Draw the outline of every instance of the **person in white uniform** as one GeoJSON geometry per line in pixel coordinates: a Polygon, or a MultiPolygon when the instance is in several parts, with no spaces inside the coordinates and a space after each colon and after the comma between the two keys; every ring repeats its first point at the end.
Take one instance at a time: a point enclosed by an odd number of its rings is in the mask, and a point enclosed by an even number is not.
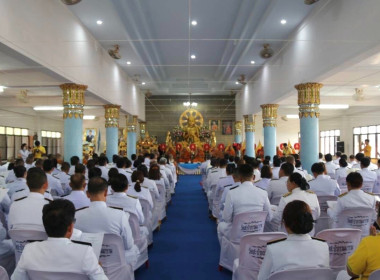
{"type": "Polygon", "coordinates": [[[336,170],[335,175],[335,179],[338,180],[341,178],[346,178],[348,174],[349,171],[348,164],[344,158],[341,158],[339,161],[339,165],[340,167],[336,170]]]}
{"type": "Polygon", "coordinates": [[[15,268],[15,253],[14,246],[11,239],[6,239],[7,235],[7,231],[1,221],[0,222],[0,266],[4,267],[10,276],[13,272],[15,268]]]}
{"type": "Polygon", "coordinates": [[[30,152],[26,143],[23,143],[21,146],[21,148],[18,153],[18,157],[21,157],[22,158],[25,163],[27,158],[31,152],[30,152]]]}
{"type": "Polygon", "coordinates": [[[335,174],[337,168],[338,170],[338,166],[333,163],[332,159],[332,155],[330,154],[326,154],[325,157],[326,162],[325,165],[327,174],[333,179],[335,179],[335,174]]]}
{"type": "MultiPolygon", "coordinates": [[[[13,169],[9,171],[6,178],[5,183],[7,184],[12,182],[16,180],[16,177],[13,169]]],[[[13,168],[17,166],[23,166],[25,165],[24,161],[20,158],[19,158],[15,160],[14,166],[13,168]]]]}
{"type": "Polygon", "coordinates": [[[57,178],[60,182],[64,192],[66,195],[70,193],[72,189],[71,190],[70,183],[70,175],[67,173],[69,173],[70,165],[68,162],[63,162],[61,166],[61,173],[60,171],[57,175],[53,175],[53,177],[57,178]]]}
{"type": "MultiPolygon", "coordinates": [[[[288,234],[287,238],[276,240],[268,243],[263,261],[259,271],[258,280],[267,280],[271,274],[280,271],[292,269],[329,267],[329,249],[328,245],[325,241],[311,237],[308,233],[312,231],[314,221],[311,210],[308,204],[303,201],[295,200],[286,205],[281,218],[284,222],[285,228],[288,234]]],[[[305,279],[308,277],[305,274],[305,279]]]]}
{"type": "Polygon", "coordinates": [[[339,164],[339,160],[341,159],[342,153],[338,151],[338,152],[335,153],[335,160],[334,158],[333,162],[337,167],[339,164]]]}
{"type": "Polygon", "coordinates": [[[272,219],[272,215],[268,198],[267,193],[263,190],[253,185],[254,176],[252,166],[248,164],[243,164],[238,167],[238,171],[241,178],[241,185],[230,189],[227,195],[224,208],[222,215],[222,221],[218,225],[217,229],[219,241],[220,243],[223,235],[224,237],[229,238],[232,222],[235,215],[246,212],[255,211],[267,211],[268,213],[266,220],[269,221],[272,219]]]}
{"type": "Polygon", "coordinates": [[[72,156],[70,159],[70,164],[71,166],[68,174],[70,175],[70,176],[74,174],[75,172],[76,165],[80,163],[80,160],[78,156],[72,156]]]}
{"type": "Polygon", "coordinates": [[[26,193],[29,193],[29,189],[26,183],[26,178],[27,172],[25,167],[23,166],[16,166],[14,169],[15,177],[16,175],[16,180],[11,183],[7,184],[6,187],[8,190],[8,195],[11,200],[12,198],[13,194],[20,191],[26,191],[26,193]]]}
{"type": "Polygon", "coordinates": [[[38,168],[31,168],[28,172],[26,180],[30,191],[29,195],[15,200],[11,205],[8,218],[8,228],[11,229],[32,229],[44,231],[42,220],[42,209],[44,205],[49,203],[48,199],[44,198],[44,194],[48,187],[47,178],[45,172],[38,168]],[[29,226],[26,228],[26,224],[29,226]]]}
{"type": "Polygon", "coordinates": [[[137,168],[137,170],[142,172],[144,176],[144,181],[143,186],[146,186],[149,190],[154,196],[155,199],[159,199],[160,195],[155,181],[151,179],[147,178],[149,177],[148,170],[146,166],[142,164],[140,164],[137,168]]]}
{"type": "Polygon", "coordinates": [[[339,214],[344,210],[354,208],[370,208],[375,209],[376,203],[376,196],[365,192],[361,190],[363,183],[363,178],[360,173],[356,172],[351,172],[346,178],[348,192],[341,194],[338,198],[337,202],[333,208],[328,208],[327,211],[328,215],[336,222],[339,214]]]}
{"type": "Polygon", "coordinates": [[[274,158],[273,162],[272,175],[272,179],[278,180],[280,178],[279,175],[280,168],[281,164],[281,160],[278,158],[274,158]]]}
{"type": "Polygon", "coordinates": [[[49,188],[52,194],[57,196],[61,196],[64,195],[64,191],[62,187],[61,182],[56,178],[51,175],[51,174],[54,169],[53,163],[52,160],[51,160],[48,159],[43,162],[43,169],[45,172],[47,177],[49,188]]]}
{"type": "Polygon", "coordinates": [[[272,204],[274,204],[278,205],[279,202],[281,198],[284,194],[288,192],[287,186],[287,182],[288,178],[292,173],[293,175],[294,167],[292,164],[288,163],[283,163],[280,168],[280,172],[279,173],[280,179],[276,180],[272,180],[266,190],[268,194],[268,197],[272,204]]]}
{"type": "Polygon", "coordinates": [[[255,181],[255,186],[256,186],[264,190],[268,190],[267,189],[271,181],[272,175],[271,167],[268,165],[264,165],[261,169],[261,179],[257,181],[255,181]]]}
{"type": "Polygon", "coordinates": [[[362,158],[360,162],[361,170],[357,171],[362,175],[364,183],[365,182],[375,182],[377,179],[377,175],[375,171],[373,171],[369,170],[369,166],[371,162],[370,159],[371,158],[365,157],[363,158],[362,158]]]}
{"type": "Polygon", "coordinates": [[[317,220],[320,215],[320,207],[317,196],[315,193],[309,190],[309,186],[305,178],[304,179],[300,173],[294,173],[289,176],[287,183],[287,188],[289,192],[283,195],[276,210],[271,224],[274,231],[280,228],[284,209],[289,202],[296,200],[300,200],[306,202],[309,206],[313,214],[314,219],[317,220]]]}
{"type": "Polygon", "coordinates": [[[145,179],[143,173],[140,171],[134,171],[132,175],[132,186],[128,188],[127,193],[127,194],[137,198],[147,200],[152,210],[153,208],[153,200],[150,192],[148,188],[149,187],[144,187],[144,181],[145,179]]]}
{"type": "Polygon", "coordinates": [[[325,170],[325,167],[323,163],[317,162],[319,163],[314,163],[311,168],[311,170],[315,179],[309,181],[308,183],[310,186],[310,190],[314,192],[317,196],[337,196],[341,194],[341,191],[338,184],[336,180],[331,179],[330,176],[324,174],[325,170]]]}
{"type": "Polygon", "coordinates": [[[74,205],[76,210],[82,209],[82,208],[91,206],[90,205],[90,201],[86,194],[85,195],[85,190],[86,184],[84,175],[79,173],[75,173],[77,174],[72,175],[70,179],[70,186],[72,190],[72,191],[69,195],[63,196],[63,198],[71,201],[74,205]]]}
{"type": "Polygon", "coordinates": [[[235,168],[232,175],[233,179],[233,183],[224,186],[223,195],[222,193],[220,204],[220,214],[219,216],[221,217],[223,212],[225,203],[226,197],[231,188],[233,188],[239,186],[241,183],[241,178],[240,176],[237,168],[235,168]]]}
{"type": "Polygon", "coordinates": [[[91,280],[104,280],[108,279],[100,265],[90,244],[81,242],[75,242],[70,240],[74,230],[75,214],[75,209],[73,204],[67,200],[57,200],[45,206],[42,214],[44,227],[48,236],[47,240],[40,242],[34,242],[26,245],[24,249],[15,271],[10,280],[25,280],[29,279],[28,272],[29,270],[52,272],[68,272],[87,275],[91,280]]]}
{"type": "Polygon", "coordinates": [[[105,179],[107,181],[109,180],[108,173],[109,169],[107,168],[107,164],[108,160],[106,156],[100,156],[99,159],[98,164],[99,164],[98,168],[99,167],[102,173],[101,177],[105,179]]]}

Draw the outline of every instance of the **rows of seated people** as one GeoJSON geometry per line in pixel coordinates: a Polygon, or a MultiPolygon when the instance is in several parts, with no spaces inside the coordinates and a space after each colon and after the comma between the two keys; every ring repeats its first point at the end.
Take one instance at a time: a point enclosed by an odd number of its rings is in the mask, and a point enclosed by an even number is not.
{"type": "Polygon", "coordinates": [[[209,203],[209,215],[217,224],[217,236],[221,247],[219,269],[227,269],[233,272],[233,279],[304,279],[305,275],[296,278],[300,270],[307,270],[312,279],[335,279],[340,271],[339,279],[351,279],[351,276],[368,279],[369,275],[380,268],[380,235],[376,235],[380,229],[377,216],[379,201],[380,169],[361,153],[350,157],[350,163],[346,155],[337,152],[334,160],[331,154],[320,156],[320,160],[312,165],[310,174],[302,168],[298,155],[290,155],[282,158],[275,156],[272,163],[270,158],[266,157],[263,161],[246,156],[241,159],[237,157],[209,158],[201,165],[202,180],[201,184],[209,203]]]}
{"type": "Polygon", "coordinates": [[[56,157],[51,155],[46,158],[36,160],[31,164],[26,165],[22,159],[18,159],[12,164],[1,166],[0,197],[1,204],[0,213],[0,264],[12,279],[69,279],[67,275],[60,278],[56,276],[41,277],[40,273],[71,273],[92,279],[134,279],[134,271],[144,264],[148,267],[148,246],[153,244],[153,230],[160,230],[161,223],[166,217],[166,209],[174,193],[177,180],[176,166],[172,158],[159,157],[159,154],[133,155],[131,159],[114,155],[112,164],[103,153],[87,161],[86,165],[80,163],[79,158],[75,156],[71,158],[71,162],[58,162],[56,157]],[[33,240],[46,241],[29,244],[33,240]],[[93,248],[88,247],[92,242],[93,248]]]}

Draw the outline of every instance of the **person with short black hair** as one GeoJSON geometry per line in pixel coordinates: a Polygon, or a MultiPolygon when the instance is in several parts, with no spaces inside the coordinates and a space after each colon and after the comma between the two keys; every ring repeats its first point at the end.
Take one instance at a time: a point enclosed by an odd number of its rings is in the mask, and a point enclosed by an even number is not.
{"type": "MultiPolygon", "coordinates": [[[[225,188],[229,188],[233,186],[234,184],[233,174],[235,170],[236,169],[234,164],[229,163],[226,167],[226,177],[222,177],[218,179],[216,184],[215,195],[219,193],[220,200],[218,201],[220,201],[223,194],[225,188]]],[[[214,218],[219,218],[220,207],[219,209],[214,209],[211,205],[212,211],[213,216],[214,214],[214,218]]],[[[219,203],[225,203],[223,202],[225,201],[221,202],[219,203]]]]}
{"type": "Polygon", "coordinates": [[[24,249],[15,271],[11,279],[18,280],[28,279],[28,270],[52,272],[69,272],[78,274],[87,275],[89,279],[100,280],[104,280],[108,279],[105,275],[103,270],[99,264],[95,254],[90,244],[78,243],[70,240],[74,230],[75,216],[75,210],[74,206],[70,201],[64,200],[56,200],[50,204],[43,206],[42,215],[44,227],[48,236],[47,240],[39,242],[35,242],[27,244],[24,249]]]}
{"type": "Polygon", "coordinates": [[[320,151],[319,153],[319,162],[324,162],[323,157],[323,155],[320,151]]]}
{"type": "Polygon", "coordinates": [[[347,161],[342,157],[341,158],[339,161],[339,165],[340,167],[336,170],[335,175],[335,179],[338,180],[341,178],[346,178],[349,170],[347,161]]]}
{"type": "Polygon", "coordinates": [[[151,193],[153,193],[155,198],[158,199],[159,199],[160,195],[155,181],[151,179],[149,179],[147,166],[144,165],[140,165],[137,169],[137,170],[142,172],[144,176],[144,181],[143,185],[147,187],[151,193]]]}
{"type": "Polygon", "coordinates": [[[223,212],[225,203],[226,197],[229,191],[233,188],[240,186],[241,182],[241,178],[239,172],[237,168],[234,168],[233,172],[232,173],[233,182],[232,185],[228,185],[224,187],[223,193],[221,197],[220,206],[220,214],[219,216],[221,217],[223,212]]]}
{"type": "Polygon", "coordinates": [[[272,219],[272,214],[267,194],[265,191],[253,185],[254,175],[252,166],[248,164],[243,164],[238,167],[238,170],[242,184],[238,186],[230,189],[230,190],[227,194],[221,222],[218,225],[217,231],[220,244],[223,236],[229,239],[233,219],[236,214],[253,211],[267,211],[268,213],[266,220],[269,221],[272,219]]]}
{"type": "Polygon", "coordinates": [[[72,156],[70,159],[70,164],[71,166],[68,174],[71,176],[72,175],[75,173],[75,169],[76,165],[80,163],[80,160],[78,156],[72,156]]]}
{"type": "Polygon", "coordinates": [[[268,194],[268,197],[271,202],[271,204],[278,205],[279,202],[281,198],[284,194],[288,192],[287,186],[287,182],[288,178],[291,174],[293,174],[294,169],[294,165],[290,163],[287,162],[282,164],[280,168],[279,175],[280,178],[277,180],[271,180],[266,190],[268,194]]]}
{"type": "Polygon", "coordinates": [[[117,174],[110,179],[110,183],[113,193],[106,198],[106,202],[109,207],[114,207],[123,208],[123,210],[129,213],[132,213],[136,215],[139,221],[140,225],[143,225],[144,221],[144,215],[142,209],[141,204],[138,198],[134,196],[128,195],[126,194],[128,189],[128,182],[127,177],[123,174],[117,174]]]}
{"type": "Polygon", "coordinates": [[[38,141],[35,141],[35,146],[32,151],[33,154],[35,159],[39,159],[43,157],[45,154],[46,156],[46,151],[44,147],[42,146],[41,145],[40,141],[36,140],[38,141]]]}
{"type": "Polygon", "coordinates": [[[338,150],[335,154],[335,160],[334,158],[333,163],[337,166],[339,165],[339,161],[342,155],[343,154],[339,151],[338,150]]]}
{"type": "Polygon", "coordinates": [[[362,175],[364,183],[365,182],[370,182],[374,184],[377,180],[377,176],[376,172],[370,170],[369,167],[371,162],[370,158],[366,157],[363,157],[360,162],[360,164],[361,170],[358,170],[358,174],[359,173],[362,175]]]}
{"type": "MultiPolygon", "coordinates": [[[[299,173],[304,179],[307,173],[307,171],[302,169],[302,168],[300,165],[297,169],[296,163],[297,161],[293,155],[290,155],[286,156],[286,162],[292,164],[294,167],[293,173],[299,173]]],[[[300,161],[299,164],[301,163],[300,161]]]]}
{"type": "Polygon", "coordinates": [[[277,180],[280,178],[279,175],[280,168],[281,164],[282,163],[280,158],[278,157],[277,157],[273,159],[272,177],[272,179],[277,180]]]}
{"type": "Polygon", "coordinates": [[[369,144],[369,139],[365,139],[365,143],[361,143],[361,147],[360,152],[363,152],[365,157],[367,157],[371,158],[371,152],[372,148],[369,144]],[[365,147],[362,147],[363,146],[365,147]]]}
{"type": "Polygon", "coordinates": [[[210,211],[212,208],[212,196],[213,192],[215,192],[217,187],[218,181],[220,178],[224,178],[227,176],[226,171],[227,163],[229,162],[224,158],[219,160],[219,164],[216,169],[211,171],[208,175],[207,177],[206,184],[207,191],[206,193],[208,198],[209,206],[210,211]]]}
{"type": "Polygon", "coordinates": [[[67,162],[63,162],[61,166],[61,172],[55,176],[53,176],[59,180],[66,196],[68,194],[71,192],[70,181],[70,175],[68,175],[70,168],[70,164],[67,162]]]}
{"type": "Polygon", "coordinates": [[[330,178],[330,176],[324,174],[325,172],[325,168],[324,163],[318,162],[319,163],[314,163],[311,168],[311,170],[315,179],[309,181],[310,189],[318,196],[337,196],[341,194],[341,191],[337,181],[334,180],[330,178]]]}
{"type": "Polygon", "coordinates": [[[14,169],[15,177],[16,175],[16,180],[11,183],[5,185],[8,190],[8,195],[11,200],[15,192],[23,191],[27,194],[29,194],[29,189],[26,183],[26,178],[27,172],[25,167],[23,166],[16,166],[14,169]]]}
{"type": "Polygon", "coordinates": [[[361,190],[363,183],[363,178],[361,174],[357,172],[352,172],[347,175],[346,180],[348,192],[341,194],[338,198],[337,202],[333,208],[329,208],[328,211],[329,216],[336,222],[339,214],[344,210],[354,208],[368,208],[375,209],[376,203],[376,197],[372,194],[367,193],[361,190]]]}
{"type": "MultiPolygon", "coordinates": [[[[266,249],[265,256],[259,271],[258,280],[265,280],[269,278],[271,274],[279,271],[291,269],[317,267],[329,268],[329,245],[323,240],[312,238],[309,233],[313,230],[314,222],[311,209],[308,204],[300,200],[295,200],[288,203],[284,209],[282,217],[288,236],[287,238],[276,240],[268,243],[266,249]]],[[[303,179],[298,173],[293,173],[296,175],[303,179]]]]}
{"type": "Polygon", "coordinates": [[[337,168],[338,170],[338,166],[334,164],[332,156],[329,152],[328,154],[325,155],[325,159],[326,161],[325,165],[327,174],[333,179],[335,179],[335,172],[337,168]]]}
{"type": "Polygon", "coordinates": [[[90,199],[86,196],[85,192],[86,182],[84,174],[76,173],[70,177],[70,183],[69,183],[72,190],[70,194],[63,196],[63,198],[71,201],[74,205],[77,210],[85,207],[89,207],[90,203],[90,199]]]}
{"type": "Polygon", "coordinates": [[[45,191],[48,189],[48,183],[47,178],[45,172],[38,168],[30,168],[27,174],[26,181],[29,188],[30,192],[29,194],[15,200],[11,205],[8,218],[8,229],[14,229],[22,227],[21,229],[27,229],[23,227],[26,225],[30,225],[32,228],[37,229],[44,231],[42,223],[42,210],[43,206],[49,202],[44,196],[45,191]]]}
{"type": "Polygon", "coordinates": [[[94,177],[102,177],[102,173],[101,169],[97,167],[94,167],[88,170],[88,175],[89,179],[93,178],[94,177]]]}
{"type": "Polygon", "coordinates": [[[271,167],[268,165],[264,165],[261,169],[261,178],[260,180],[255,182],[255,186],[256,186],[264,190],[266,190],[268,187],[272,178],[272,174],[271,167]]]}
{"type": "Polygon", "coordinates": [[[106,156],[100,156],[98,162],[98,164],[102,174],[101,177],[105,179],[107,181],[109,180],[108,173],[109,169],[107,167],[108,160],[106,156]]]}
{"type": "Polygon", "coordinates": [[[56,178],[51,175],[51,172],[52,174],[54,168],[52,160],[46,159],[43,163],[43,169],[45,172],[47,177],[49,190],[52,194],[54,196],[61,196],[65,193],[63,189],[60,181],[56,178]]]}
{"type": "Polygon", "coordinates": [[[283,214],[284,209],[286,205],[290,202],[295,200],[299,200],[303,201],[309,205],[312,211],[314,219],[317,220],[320,215],[320,207],[317,196],[314,192],[310,191],[310,187],[306,179],[302,177],[299,173],[293,173],[288,177],[287,184],[287,188],[289,192],[283,195],[280,200],[279,205],[272,221],[272,226],[275,231],[279,229],[283,214]]]}
{"type": "Polygon", "coordinates": [[[348,167],[351,168],[356,164],[357,164],[357,162],[355,156],[351,154],[349,157],[348,163],[348,167]]]}
{"type": "Polygon", "coordinates": [[[8,168],[10,168],[7,176],[5,182],[6,184],[14,182],[16,179],[16,177],[13,169],[17,166],[23,166],[25,165],[24,161],[20,158],[17,158],[12,166],[12,164],[9,164],[8,168]]]}
{"type": "Polygon", "coordinates": [[[364,157],[364,154],[359,152],[359,154],[358,152],[355,156],[356,163],[352,165],[352,169],[358,170],[361,169],[361,161],[364,157]]]}

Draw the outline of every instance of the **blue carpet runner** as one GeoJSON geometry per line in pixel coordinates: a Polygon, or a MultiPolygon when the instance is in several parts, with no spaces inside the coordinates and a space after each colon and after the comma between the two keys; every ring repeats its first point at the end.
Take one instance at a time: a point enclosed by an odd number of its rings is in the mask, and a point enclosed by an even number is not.
{"type": "Polygon", "coordinates": [[[187,175],[181,176],[176,188],[176,193],[172,200],[172,204],[168,207],[167,216],[167,220],[162,224],[160,232],[154,233],[154,246],[149,251],[149,257],[150,267],[147,269],[143,266],[135,272],[135,280],[217,280],[232,279],[232,274],[228,271],[224,270],[221,272],[218,271],[220,248],[217,237],[216,228],[216,224],[208,218],[208,204],[200,185],[201,176],[197,175],[187,175]]]}

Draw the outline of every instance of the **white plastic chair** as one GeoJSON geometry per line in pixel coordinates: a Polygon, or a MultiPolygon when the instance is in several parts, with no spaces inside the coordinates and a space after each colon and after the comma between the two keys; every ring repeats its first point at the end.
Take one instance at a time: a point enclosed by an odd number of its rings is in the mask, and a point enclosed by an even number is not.
{"type": "Polygon", "coordinates": [[[132,267],[126,261],[123,241],[119,235],[111,234],[104,234],[104,237],[100,256],[99,260],[106,275],[110,280],[134,280],[134,273],[132,267]]]}
{"type": "Polygon", "coordinates": [[[369,280],[376,280],[380,279],[380,269],[378,270],[376,270],[371,273],[368,279],[369,280]]]}
{"type": "Polygon", "coordinates": [[[156,184],[160,195],[158,200],[157,201],[156,208],[158,209],[159,213],[159,222],[163,220],[166,216],[166,193],[165,186],[161,184],[157,183],[156,184]]]}
{"type": "Polygon", "coordinates": [[[223,267],[231,271],[232,271],[233,267],[233,263],[235,259],[239,256],[239,251],[240,241],[243,236],[252,233],[262,233],[264,228],[265,221],[268,214],[268,212],[264,211],[259,211],[255,212],[251,212],[241,213],[234,216],[229,238],[225,236],[222,236],[221,241],[221,249],[219,265],[219,271],[223,267]]]}
{"type": "Polygon", "coordinates": [[[20,258],[24,248],[26,244],[36,241],[42,241],[47,239],[47,235],[44,231],[20,229],[10,229],[8,232],[9,236],[10,236],[15,247],[15,251],[16,263],[17,264],[20,258]]]}
{"type": "Polygon", "coordinates": [[[77,273],[61,272],[50,272],[44,271],[28,270],[27,273],[29,277],[30,280],[52,280],[50,279],[59,280],[66,280],[68,279],[73,280],[86,280],[91,279],[86,275],[77,273]]]}
{"type": "Polygon", "coordinates": [[[149,203],[146,199],[139,198],[140,203],[142,207],[142,209],[144,216],[144,222],[143,226],[145,226],[148,230],[149,233],[148,238],[148,243],[149,245],[153,243],[153,237],[152,218],[152,211],[151,207],[149,203]]]}
{"type": "Polygon", "coordinates": [[[280,232],[269,232],[265,233],[255,233],[246,235],[241,238],[240,245],[240,251],[239,258],[234,260],[233,269],[233,275],[232,279],[235,280],[256,279],[260,269],[263,260],[265,255],[267,243],[277,239],[285,238],[288,236],[284,233],[280,232]]]}
{"type": "Polygon", "coordinates": [[[335,280],[335,278],[332,270],[328,268],[307,268],[303,269],[298,269],[286,270],[273,273],[268,279],[269,280],[289,280],[287,279],[296,280],[303,280],[307,279],[318,280],[335,280]]]}
{"type": "Polygon", "coordinates": [[[5,268],[1,266],[0,267],[0,280],[9,280],[9,277],[7,272],[5,268]]]}
{"type": "Polygon", "coordinates": [[[330,229],[324,230],[318,233],[316,237],[321,239],[326,240],[329,246],[330,264],[330,268],[334,270],[337,274],[341,270],[345,270],[348,257],[352,254],[358,245],[360,241],[361,237],[361,229],[355,229],[343,228],[341,229],[330,229]]]}
{"type": "Polygon", "coordinates": [[[373,189],[375,185],[375,181],[363,181],[363,184],[361,189],[366,192],[372,193],[373,191],[373,189]]]}
{"type": "Polygon", "coordinates": [[[346,181],[346,177],[339,177],[337,180],[337,182],[340,188],[342,193],[347,192],[348,190],[346,181]]]}
{"type": "Polygon", "coordinates": [[[146,267],[149,267],[148,252],[148,247],[147,236],[141,234],[138,218],[135,214],[131,213],[128,214],[130,214],[129,218],[129,222],[134,240],[135,245],[137,246],[139,250],[139,254],[137,257],[137,261],[133,268],[135,272],[135,270],[145,263],[146,267]]]}
{"type": "Polygon", "coordinates": [[[327,206],[327,201],[336,201],[338,197],[334,196],[317,196],[320,207],[320,215],[315,225],[315,233],[317,233],[321,231],[329,228],[329,222],[330,218],[327,213],[328,205],[327,206]]]}
{"type": "Polygon", "coordinates": [[[354,228],[361,230],[361,236],[364,237],[369,235],[369,231],[370,225],[375,221],[376,214],[375,210],[371,208],[351,208],[343,210],[338,216],[337,219],[338,220],[333,222],[332,227],[335,228],[354,228]]]}

